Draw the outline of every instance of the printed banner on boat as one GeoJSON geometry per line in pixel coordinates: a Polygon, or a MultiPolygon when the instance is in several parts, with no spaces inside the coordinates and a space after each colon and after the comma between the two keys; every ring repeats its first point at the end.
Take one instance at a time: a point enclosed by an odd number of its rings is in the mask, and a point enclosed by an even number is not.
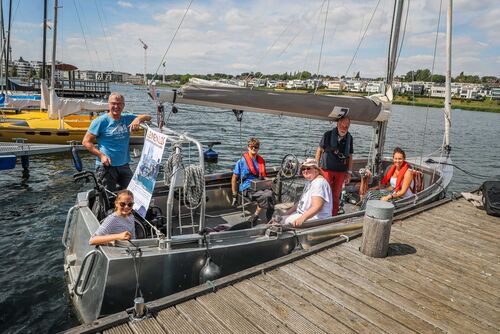
{"type": "Polygon", "coordinates": [[[148,129],[146,135],[141,157],[128,188],[134,195],[134,208],[143,218],[145,216],[151,200],[156,180],[158,174],[167,136],[151,129],[148,129]]]}

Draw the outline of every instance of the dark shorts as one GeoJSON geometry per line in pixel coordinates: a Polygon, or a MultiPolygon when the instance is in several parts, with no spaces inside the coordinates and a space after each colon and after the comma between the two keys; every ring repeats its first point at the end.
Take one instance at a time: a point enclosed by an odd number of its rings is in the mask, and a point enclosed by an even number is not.
{"type": "Polygon", "coordinates": [[[109,167],[101,166],[97,166],[96,170],[97,178],[100,179],[103,185],[106,189],[110,191],[114,191],[118,190],[117,187],[118,185],[120,189],[126,189],[130,182],[133,176],[133,173],[128,164],[120,166],[107,166],[109,167]]]}

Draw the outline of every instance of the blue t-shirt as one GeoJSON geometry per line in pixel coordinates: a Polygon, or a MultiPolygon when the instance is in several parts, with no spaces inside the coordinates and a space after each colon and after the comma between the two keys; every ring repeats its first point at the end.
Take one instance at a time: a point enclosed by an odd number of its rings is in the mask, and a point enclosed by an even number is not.
{"type": "MultiPolygon", "coordinates": [[[[122,113],[119,120],[115,120],[107,113],[94,119],[88,129],[88,132],[96,136],[99,150],[110,158],[112,166],[122,166],[130,162],[129,142],[130,136],[130,130],[129,126],[137,116],[132,114],[122,113]]],[[[98,156],[96,160],[96,165],[102,165],[102,164],[98,156]]]]}
{"type": "MultiPolygon", "coordinates": [[[[250,171],[247,165],[246,160],[242,157],[236,164],[235,169],[234,167],[233,174],[237,175],[239,180],[243,179],[239,186],[239,190],[240,192],[250,187],[250,181],[257,178],[257,176],[253,175],[250,171]]],[[[252,158],[253,163],[257,172],[257,174],[259,174],[258,163],[256,158],[252,158]]]]}

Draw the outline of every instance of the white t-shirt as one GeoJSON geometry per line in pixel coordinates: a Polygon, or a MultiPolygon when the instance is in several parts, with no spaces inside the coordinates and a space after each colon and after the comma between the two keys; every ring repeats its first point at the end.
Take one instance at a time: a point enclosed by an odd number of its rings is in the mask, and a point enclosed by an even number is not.
{"type": "MultiPolygon", "coordinates": [[[[412,179],[411,183],[406,192],[401,198],[405,198],[409,197],[413,195],[413,193],[411,190],[412,186],[413,188],[413,183],[414,181],[412,179]]],[[[390,184],[394,189],[396,188],[397,178],[395,177],[391,177],[390,180],[390,184]]]]}
{"type": "Polygon", "coordinates": [[[302,214],[310,208],[312,204],[312,197],[314,196],[321,197],[324,201],[323,205],[320,211],[314,216],[309,219],[322,219],[326,218],[331,217],[333,205],[331,189],[327,181],[322,177],[318,177],[313,180],[305,184],[304,190],[298,203],[296,212],[302,214]]]}

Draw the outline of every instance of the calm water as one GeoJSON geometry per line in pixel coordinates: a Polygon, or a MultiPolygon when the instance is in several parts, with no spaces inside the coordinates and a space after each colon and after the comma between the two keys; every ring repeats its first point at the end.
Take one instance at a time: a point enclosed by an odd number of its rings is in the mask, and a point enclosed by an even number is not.
{"type": "MultiPolygon", "coordinates": [[[[30,161],[31,177],[25,183],[21,178],[21,169],[0,172],[0,222],[2,230],[0,239],[0,332],[15,333],[38,332],[56,332],[79,324],[73,314],[63,279],[63,248],[60,241],[67,211],[74,203],[76,193],[90,186],[72,183],[73,170],[69,154],[34,157],[30,161]]],[[[279,163],[285,153],[294,153],[300,158],[312,156],[322,133],[332,127],[329,123],[292,118],[244,113],[241,127],[232,113],[184,106],[179,108],[179,113],[170,115],[168,123],[171,128],[188,133],[200,139],[222,141],[221,145],[214,147],[220,153],[219,164],[207,166],[209,171],[230,171],[235,160],[245,148],[246,139],[250,136],[256,136],[262,139],[261,153],[270,163],[279,163]]],[[[484,175],[500,175],[500,114],[464,111],[453,111],[451,142],[453,162],[465,170],[484,175]]],[[[434,109],[394,106],[388,132],[386,151],[390,152],[395,145],[402,146],[411,157],[431,153],[439,147],[443,139],[443,116],[440,110],[434,109]]],[[[114,87],[126,95],[128,110],[137,113],[154,113],[154,107],[143,92],[131,86],[114,87]]],[[[358,126],[352,126],[351,131],[354,136],[355,154],[367,154],[372,132],[358,126]]],[[[449,191],[464,191],[480,184],[481,180],[468,176],[456,169],[449,191]]],[[[85,168],[93,170],[93,157],[84,154],[83,159],[85,168]]]]}

